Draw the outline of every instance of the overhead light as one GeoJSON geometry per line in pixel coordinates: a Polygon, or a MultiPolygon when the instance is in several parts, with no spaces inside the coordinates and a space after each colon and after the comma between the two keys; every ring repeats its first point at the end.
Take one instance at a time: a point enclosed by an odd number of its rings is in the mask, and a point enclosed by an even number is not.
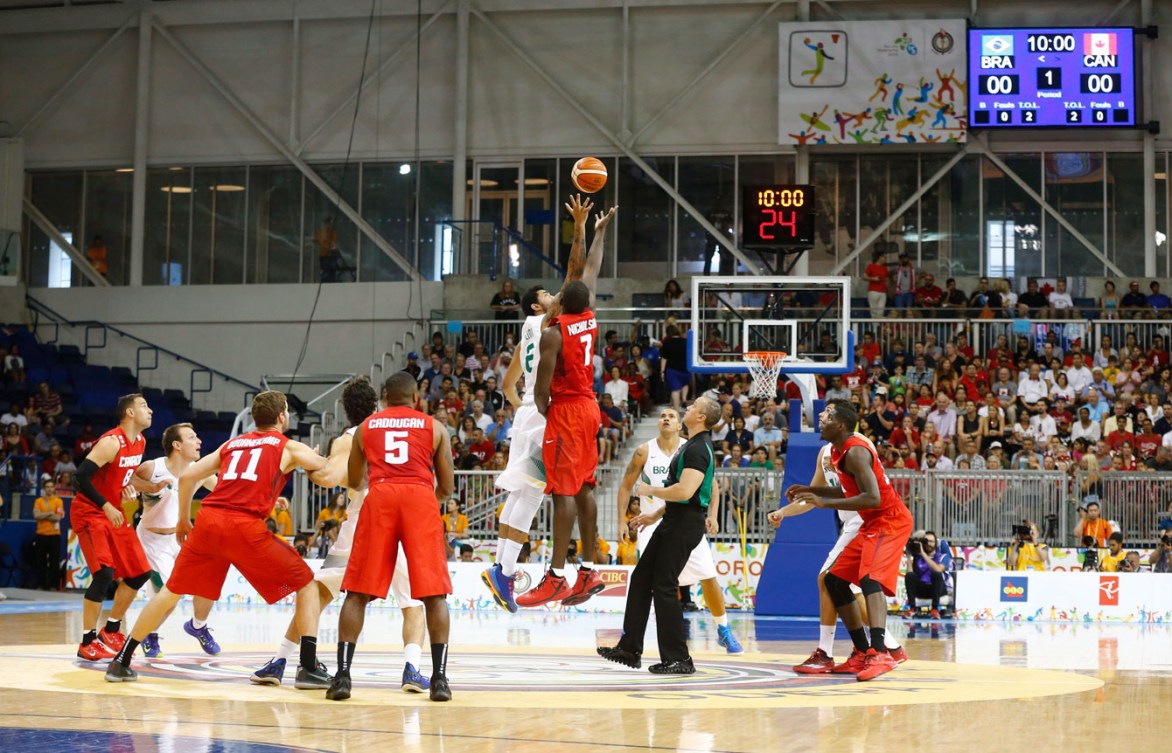
{"type": "Polygon", "coordinates": [[[160,191],[176,194],[189,194],[193,193],[193,189],[188,186],[162,186],[160,191]]]}
{"type": "Polygon", "coordinates": [[[245,187],[241,185],[229,184],[221,184],[212,186],[212,190],[222,192],[237,192],[244,191],[245,187]]]}
{"type": "Polygon", "coordinates": [[[1166,180],[1168,175],[1164,172],[1155,172],[1153,177],[1157,180],[1166,180]]]}
{"type": "Polygon", "coordinates": [[[546,186],[551,183],[550,179],[542,178],[526,178],[523,183],[527,186],[546,186]]]}
{"type": "Polygon", "coordinates": [[[134,167],[127,167],[125,168],[118,168],[114,171],[117,173],[134,173],[134,167]]]}
{"type": "Polygon", "coordinates": [[[400,164],[399,170],[399,174],[404,175],[410,174],[412,170],[412,166],[408,163],[400,164]]]}
{"type": "MultiPolygon", "coordinates": [[[[487,179],[483,179],[479,181],[480,188],[490,188],[499,186],[499,182],[495,180],[487,179]]],[[[475,186],[475,181],[470,179],[467,181],[467,185],[471,186],[475,186]]]]}
{"type": "Polygon", "coordinates": [[[174,166],[176,167],[170,167],[169,170],[174,172],[187,170],[186,169],[186,168],[178,166],[174,166]]]}

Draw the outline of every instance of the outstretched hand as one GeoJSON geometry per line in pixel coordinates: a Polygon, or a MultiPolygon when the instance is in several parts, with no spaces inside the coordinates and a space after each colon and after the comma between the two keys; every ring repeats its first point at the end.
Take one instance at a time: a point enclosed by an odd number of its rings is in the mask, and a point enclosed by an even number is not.
{"type": "Polygon", "coordinates": [[[572,194],[564,207],[569,211],[576,225],[585,222],[594,206],[592,201],[588,196],[584,202],[579,194],[572,194]]]}
{"type": "Polygon", "coordinates": [[[596,220],[594,228],[596,233],[604,230],[611,221],[618,210],[618,206],[616,205],[604,213],[602,212],[596,214],[596,220]]]}

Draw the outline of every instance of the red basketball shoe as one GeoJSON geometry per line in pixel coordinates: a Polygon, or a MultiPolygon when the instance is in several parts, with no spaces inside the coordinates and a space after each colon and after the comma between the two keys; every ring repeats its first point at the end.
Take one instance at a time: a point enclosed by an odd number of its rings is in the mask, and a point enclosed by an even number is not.
{"type": "Polygon", "coordinates": [[[108,632],[103,627],[99,632],[97,637],[106,647],[115,653],[121,650],[125,643],[125,635],[120,631],[112,633],[108,632]]]}
{"type": "Polygon", "coordinates": [[[846,662],[834,666],[831,672],[837,674],[852,674],[857,675],[864,669],[866,654],[855,648],[846,662]]]}
{"type": "Polygon", "coordinates": [[[903,646],[888,650],[888,652],[897,665],[906,662],[909,658],[903,646]]]}
{"type": "Polygon", "coordinates": [[[817,648],[805,662],[792,668],[793,671],[800,674],[818,674],[831,673],[835,666],[833,659],[820,648],[817,648]]]}
{"type": "Polygon", "coordinates": [[[893,670],[897,665],[893,657],[887,652],[880,653],[873,649],[869,649],[865,656],[865,666],[856,676],[858,681],[868,681],[893,670]]]}
{"type": "Polygon", "coordinates": [[[596,569],[585,569],[579,568],[578,577],[570,594],[562,599],[562,605],[567,606],[572,606],[584,603],[594,595],[604,590],[605,586],[596,569]]]}
{"type": "Polygon", "coordinates": [[[80,645],[77,653],[77,657],[85,661],[95,662],[110,659],[114,657],[116,652],[112,651],[99,640],[95,640],[87,645],[80,645]]]}
{"type": "Polygon", "coordinates": [[[569,594],[570,590],[566,583],[564,577],[554,575],[547,570],[538,586],[523,594],[517,596],[515,600],[518,606],[526,608],[541,606],[553,601],[559,601],[569,594]]]}

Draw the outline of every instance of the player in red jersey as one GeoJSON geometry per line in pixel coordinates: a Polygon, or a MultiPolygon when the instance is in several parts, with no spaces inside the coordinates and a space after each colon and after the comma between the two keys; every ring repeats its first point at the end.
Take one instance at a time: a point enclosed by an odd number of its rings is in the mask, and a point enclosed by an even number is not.
{"type": "Polygon", "coordinates": [[[832,400],[821,415],[821,438],[831,443],[831,460],[838,472],[840,487],[801,487],[794,493],[786,492],[793,501],[830,509],[858,511],[863,522],[856,536],[848,543],[824,577],[825,587],[855,646],[848,661],[833,668],[834,673],[855,674],[860,681],[870,680],[894,669],[897,663],[885,648],[886,596],[894,596],[905,547],[913,528],[913,517],[891,484],[872,445],[854,432],[859,420],[856,410],[846,400],[832,400]],[[850,584],[858,586],[865,597],[870,625],[869,643],[859,605],[850,591],[850,584]]]}
{"type": "Polygon", "coordinates": [[[429,689],[431,701],[449,701],[452,697],[446,674],[449,616],[446,598],[452,591],[446,556],[443,525],[439,512],[454,490],[454,475],[448,432],[428,416],[413,409],[418,384],[409,372],[398,372],[385,381],[382,398],[387,407],[364,420],[354,435],[349,458],[348,481],[351,489],[369,488],[355,531],[353,545],[342,587],[347,593],[339,620],[338,671],[325,696],[331,700],[346,700],[351,694],[350,670],[357,640],[363,627],[366,607],[373,598],[387,598],[401,544],[407,560],[412,598],[423,602],[431,641],[433,669],[429,689]]]}
{"type": "Polygon", "coordinates": [[[594,568],[592,545],[584,545],[577,578],[571,590],[562,574],[576,513],[582,542],[595,542],[597,510],[593,494],[598,456],[596,438],[601,421],[601,415],[593,389],[593,358],[598,332],[595,314],[590,308],[591,292],[584,283],[575,280],[562,290],[562,313],[550,320],[540,339],[540,357],[534,387],[536,407],[546,418],[542,457],[547,479],[546,492],[553,495],[555,515],[551,567],[537,587],[517,598],[516,604],[533,608],[556,600],[568,605],[580,604],[605,587],[594,568]]]}
{"type": "Polygon", "coordinates": [[[175,534],[182,547],[169,581],[144,608],[125,643],[106,670],[107,682],[128,682],[138,679],[129,662],[142,639],[157,629],[184,594],[218,600],[230,565],[237,569],[269,604],[297,592],[296,614],[301,642],[301,662],[295,688],[325,688],[331,679],[316,660],[316,638],[319,613],[312,571],[285,540],[268,531],[264,522],[289,474],[296,468],[306,469],[316,484],[319,472],[326,467],[326,460],[304,444],[289,439],[282,433],[288,428],[288,402],[283,392],[265,391],[254,397],[251,411],[257,430],[236,437],[190,466],[179,477],[180,513],[175,534]],[[194,530],[190,518],[190,505],[198,484],[218,470],[217,488],[203,500],[194,530]]]}
{"type": "Polygon", "coordinates": [[[78,490],[70,510],[70,523],[77,537],[91,576],[83,604],[83,625],[86,629],[77,656],[90,662],[110,658],[124,645],[125,638],[120,629],[122,620],[138,589],[148,582],[152,569],[133,527],[125,520],[121,506],[123,488],[130,485],[139,490],[153,494],[165,487],[136,477],[135,472],[142,461],[146,442],[141,433],[151,426],[152,411],[141,394],[132,394],[120,398],[117,404],[119,426],[103,434],[83,461],[76,474],[78,490]],[[106,625],[99,633],[97,628],[103,601],[114,580],[120,580],[106,625]]]}

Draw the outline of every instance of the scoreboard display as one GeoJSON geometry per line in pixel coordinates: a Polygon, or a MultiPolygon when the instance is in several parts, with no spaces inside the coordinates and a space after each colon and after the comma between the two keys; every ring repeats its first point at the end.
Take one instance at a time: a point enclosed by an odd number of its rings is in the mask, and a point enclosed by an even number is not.
{"type": "Polygon", "coordinates": [[[742,217],[742,246],[751,249],[776,249],[812,246],[814,242],[816,213],[813,185],[770,184],[745,186],[743,190],[742,217]]]}
{"type": "Polygon", "coordinates": [[[1107,127],[1136,126],[1137,116],[1134,30],[1130,28],[1006,28],[1002,29],[969,29],[970,126],[974,128],[1019,127],[1107,127]]]}

